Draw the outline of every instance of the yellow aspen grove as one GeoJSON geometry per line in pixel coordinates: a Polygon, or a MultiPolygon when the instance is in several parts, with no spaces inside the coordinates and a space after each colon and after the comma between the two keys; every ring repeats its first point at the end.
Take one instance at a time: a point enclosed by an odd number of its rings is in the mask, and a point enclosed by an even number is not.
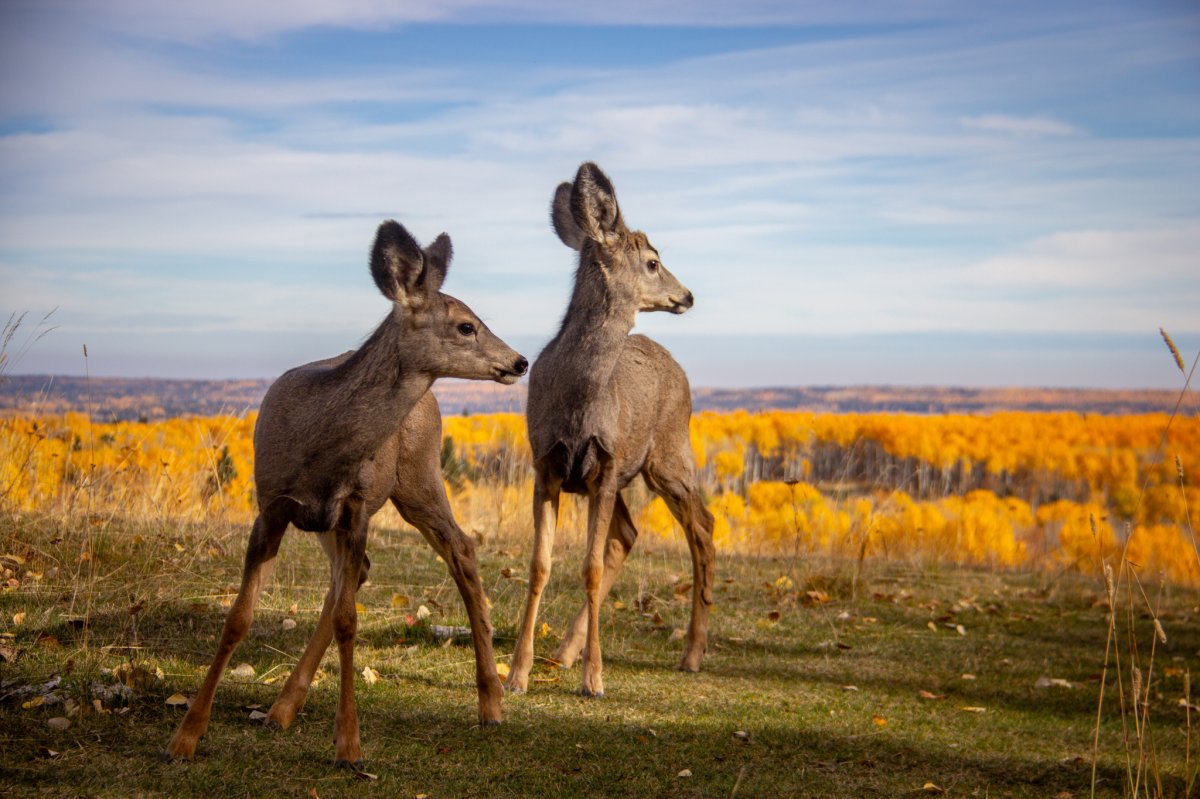
{"type": "MultiPolygon", "coordinates": [[[[735,550],[898,558],[999,567],[1096,569],[1098,560],[1123,550],[1132,564],[1182,583],[1200,584],[1200,561],[1188,521],[1200,515],[1200,490],[1180,478],[1200,468],[1200,419],[1176,417],[1164,439],[1167,416],[1008,412],[985,415],[835,414],[776,411],[705,412],[692,416],[691,442],[719,547],[735,550]]],[[[78,413],[0,419],[0,507],[10,512],[67,515],[84,512],[196,520],[216,517],[244,523],[254,514],[252,436],[255,416],[182,417],[158,422],[95,422],[78,413]]],[[[445,417],[442,468],[454,508],[467,530],[479,535],[527,535],[531,473],[524,417],[512,412],[445,417]]],[[[627,499],[642,534],[675,539],[682,537],[664,503],[633,487],[627,499]]],[[[583,529],[583,512],[569,499],[561,511],[563,531],[583,529]]],[[[397,514],[382,514],[379,524],[402,525],[397,514]]]]}

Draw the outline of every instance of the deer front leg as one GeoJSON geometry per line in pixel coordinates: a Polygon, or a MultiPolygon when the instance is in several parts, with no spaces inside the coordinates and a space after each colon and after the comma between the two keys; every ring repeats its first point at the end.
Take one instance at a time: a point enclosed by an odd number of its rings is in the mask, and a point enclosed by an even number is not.
{"type": "Polygon", "coordinates": [[[551,484],[550,479],[540,471],[535,476],[533,511],[535,526],[533,548],[531,558],[529,584],[524,612],[522,617],[506,686],[511,693],[523,693],[527,690],[529,674],[532,668],[534,657],[534,632],[541,595],[549,579],[552,563],[552,553],[557,522],[560,484],[556,481],[551,484]]]}
{"type": "Polygon", "coordinates": [[[331,569],[330,586],[326,594],[316,628],[298,662],[286,682],[278,697],[268,712],[263,724],[269,728],[287,730],[303,707],[315,673],[333,638],[332,616],[337,594],[336,534],[332,532],[318,534],[318,539],[330,562],[331,569]]]}
{"type": "Polygon", "coordinates": [[[701,500],[697,491],[692,490],[688,495],[679,515],[691,552],[693,567],[692,610],[683,654],[678,666],[679,671],[698,672],[707,647],[709,615],[713,601],[713,589],[715,565],[715,548],[713,542],[713,517],[701,500]]]}
{"type": "Polygon", "coordinates": [[[604,695],[601,648],[599,638],[599,611],[602,598],[601,589],[604,572],[604,551],[617,493],[614,472],[610,467],[604,469],[598,485],[590,492],[589,501],[587,546],[583,569],[583,577],[587,600],[587,628],[583,656],[581,693],[585,696],[600,697],[604,695]]]}
{"type": "Polygon", "coordinates": [[[257,599],[269,574],[287,524],[287,520],[269,519],[261,513],[256,520],[249,540],[244,565],[242,582],[238,594],[226,616],[216,653],[200,689],[164,753],[166,759],[187,759],[194,755],[198,742],[207,729],[217,686],[234,652],[250,628],[257,599]]]}
{"type": "MultiPolygon", "coordinates": [[[[619,492],[616,498],[613,516],[609,529],[604,558],[604,571],[600,591],[601,603],[608,596],[638,535],[630,513],[619,492]]],[[[570,668],[578,657],[585,643],[588,615],[586,600],[569,627],[555,656],[563,668],[570,668]]]]}
{"type": "Polygon", "coordinates": [[[463,600],[470,624],[476,663],[476,677],[480,726],[493,726],[502,721],[501,701],[503,692],[498,676],[492,640],[493,632],[487,600],[477,566],[474,543],[455,523],[438,471],[423,501],[415,501],[402,493],[393,496],[393,501],[405,519],[416,527],[445,562],[463,600]]]}
{"type": "Polygon", "coordinates": [[[355,684],[354,649],[357,626],[356,596],[365,557],[368,516],[359,502],[352,511],[349,529],[337,529],[335,586],[336,592],[332,613],[333,634],[338,647],[340,687],[335,722],[335,765],[360,769],[362,764],[361,746],[355,699],[355,684]]]}

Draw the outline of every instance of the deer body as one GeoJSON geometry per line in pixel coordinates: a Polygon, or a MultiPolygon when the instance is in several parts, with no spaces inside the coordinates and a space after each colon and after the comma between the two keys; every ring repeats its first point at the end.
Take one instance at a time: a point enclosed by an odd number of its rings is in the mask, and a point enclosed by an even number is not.
{"type": "Polygon", "coordinates": [[[526,690],[533,659],[533,632],[541,593],[548,579],[560,492],[588,496],[587,552],[583,569],[586,603],[573,622],[555,658],[568,667],[583,650],[582,693],[595,696],[603,695],[598,619],[599,605],[613,584],[638,534],[620,491],[639,474],[665,501],[684,529],[693,558],[693,607],[681,669],[697,671],[705,650],[713,573],[712,517],[704,505],[696,477],[689,432],[691,401],[687,377],[665,348],[645,336],[630,334],[638,312],[660,310],[682,313],[693,304],[692,295],[662,265],[645,235],[625,228],[610,181],[594,164],[583,164],[574,182],[560,185],[551,210],[554,227],[563,242],[580,253],[573,294],[559,332],[540,355],[531,370],[527,407],[527,424],[534,461],[534,546],[528,595],[507,685],[514,693],[526,690]]]}
{"type": "Polygon", "coordinates": [[[424,250],[395,222],[385,222],[378,231],[370,265],[379,289],[393,302],[393,310],[359,350],[292,369],[275,381],[264,399],[255,430],[255,479],[259,510],[247,547],[241,588],[226,618],[214,660],[196,697],[167,748],[167,757],[190,758],[207,727],[216,687],[234,651],[248,630],[257,600],[289,524],[316,534],[331,563],[331,582],[315,632],[267,717],[267,724],[286,729],[302,707],[316,669],[329,644],[336,638],[340,664],[340,688],[335,724],[335,751],[338,764],[359,765],[361,749],[354,695],[353,647],[357,626],[355,595],[370,569],[365,549],[369,518],[389,499],[443,557],[466,605],[475,649],[480,722],[499,723],[501,690],[492,653],[490,620],[470,541],[453,520],[440,472],[440,413],[429,388],[437,377],[447,376],[515,382],[528,363],[495,336],[463,303],[438,292],[451,259],[450,241],[444,234],[424,250]]]}

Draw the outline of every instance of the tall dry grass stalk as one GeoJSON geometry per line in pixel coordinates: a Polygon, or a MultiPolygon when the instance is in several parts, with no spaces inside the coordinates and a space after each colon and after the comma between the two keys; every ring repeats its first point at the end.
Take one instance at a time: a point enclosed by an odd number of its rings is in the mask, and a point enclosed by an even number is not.
{"type": "MultiPolygon", "coordinates": [[[[1116,571],[1101,551],[1102,570],[1108,604],[1106,640],[1093,739],[1091,797],[1095,797],[1101,732],[1110,664],[1117,675],[1118,704],[1126,766],[1126,780],[1122,792],[1131,799],[1165,796],[1165,787],[1149,722],[1154,703],[1151,694],[1159,645],[1166,646],[1168,637],[1159,615],[1160,604],[1151,601],[1138,570],[1139,566],[1128,557],[1133,539],[1138,533],[1138,527],[1128,531],[1117,557],[1116,571]],[[1149,651],[1144,655],[1136,623],[1142,615],[1151,620],[1149,651]],[[1118,605],[1124,595],[1124,630],[1118,630],[1118,605]],[[1126,657],[1129,674],[1128,692],[1125,684],[1122,654],[1126,657]],[[1119,644],[1122,632],[1126,643],[1124,648],[1119,644]]],[[[1200,352],[1188,371],[1178,348],[1166,330],[1160,327],[1160,333],[1185,381],[1162,433],[1152,461],[1162,463],[1171,427],[1190,391],[1191,381],[1200,360],[1200,352]]],[[[1191,796],[1200,765],[1192,766],[1190,671],[1185,677],[1184,696],[1180,699],[1185,708],[1186,743],[1184,783],[1187,796],[1191,796]]],[[[1200,563],[1200,553],[1191,519],[1181,457],[1174,454],[1177,482],[1185,513],[1185,525],[1192,544],[1192,554],[1200,563]]],[[[1140,506],[1148,489],[1150,477],[1148,473],[1136,502],[1140,506]]],[[[1167,581],[1160,575],[1158,585],[1160,602],[1167,581]]],[[[1095,520],[1091,517],[1093,535],[1099,540],[1095,520]]]]}

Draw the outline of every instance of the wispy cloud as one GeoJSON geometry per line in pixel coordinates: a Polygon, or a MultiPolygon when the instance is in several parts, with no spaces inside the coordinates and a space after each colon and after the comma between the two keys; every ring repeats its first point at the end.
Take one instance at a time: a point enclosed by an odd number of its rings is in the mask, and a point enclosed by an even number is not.
{"type": "Polygon", "coordinates": [[[573,259],[545,222],[551,190],[587,158],[611,172],[629,222],[645,229],[700,300],[692,315],[644,320],[648,331],[780,334],[918,330],[1122,330],[1197,327],[1184,309],[1200,292],[1200,274],[1188,265],[1200,225],[1200,96],[1180,75],[1200,68],[1200,49],[1179,32],[1200,30],[1196,16],[1105,5],[970,7],[959,4],[614,3],[599,7],[528,2],[324,3],[204,3],[185,8],[135,0],[87,5],[52,2],[9,6],[0,38],[0,302],[34,308],[54,300],[84,328],[178,337],[180,348],[194,335],[318,329],[340,336],[368,328],[374,294],[365,272],[365,255],[378,220],[398,217],[422,240],[450,231],[458,254],[449,289],[475,305],[501,334],[550,335],[561,314],[573,259]],[[497,62],[455,26],[496,22],[535,51],[539,36],[571,34],[591,59],[572,58],[572,47],[546,47],[547,57],[497,62]],[[651,25],[661,53],[652,60],[620,49],[634,28],[651,25]],[[687,25],[730,31],[730,45],[687,25]],[[420,59],[405,59],[405,45],[420,42],[420,59]]]}
{"type": "Polygon", "coordinates": [[[990,114],[962,119],[962,124],[968,128],[1022,136],[1074,136],[1082,133],[1077,128],[1064,122],[1045,117],[1018,117],[1001,114],[990,114]]]}

